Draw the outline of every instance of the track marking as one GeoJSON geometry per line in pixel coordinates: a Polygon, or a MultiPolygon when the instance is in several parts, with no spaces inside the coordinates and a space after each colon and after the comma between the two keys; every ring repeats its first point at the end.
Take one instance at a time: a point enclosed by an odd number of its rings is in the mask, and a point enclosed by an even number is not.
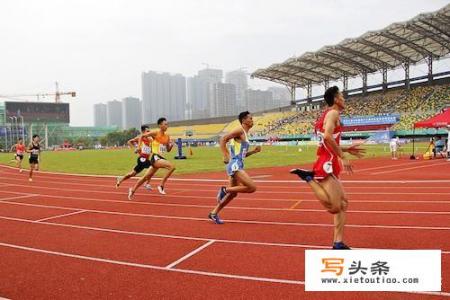
{"type": "MultiPolygon", "coordinates": [[[[330,249],[330,246],[321,245],[301,244],[284,243],[266,242],[249,241],[235,240],[231,240],[212,238],[197,237],[162,234],[142,232],[124,231],[126,230],[112,229],[86,226],[48,222],[38,222],[31,220],[9,217],[4,217],[0,216],[0,219],[33,224],[41,224],[53,226],[79,229],[120,234],[140,236],[147,236],[164,238],[197,241],[203,241],[207,242],[213,240],[218,243],[220,243],[250,245],[264,246],[283,247],[301,248],[320,249],[330,249]]],[[[352,248],[361,250],[365,249],[370,250],[375,248],[362,248],[354,247],[352,248]]],[[[441,253],[446,254],[450,254],[450,251],[442,250],[441,253]]],[[[394,249],[398,251],[402,249],[394,249]]],[[[381,247],[376,249],[382,249],[381,247]]]]}
{"type": "MultiPolygon", "coordinates": [[[[55,251],[44,250],[44,249],[28,247],[0,242],[0,246],[21,250],[66,257],[78,259],[112,264],[140,268],[152,269],[157,270],[171,272],[175,272],[216,277],[235,279],[277,283],[299,285],[304,285],[305,281],[270,278],[251,276],[246,276],[212,272],[208,272],[185,269],[170,268],[170,269],[164,267],[152,265],[134,263],[123,261],[114,260],[88,256],[67,253],[55,251]]],[[[406,293],[434,295],[450,297],[450,292],[393,292],[396,293],[406,293]]]]}
{"type": "MultiPolygon", "coordinates": [[[[372,188],[393,189],[425,189],[446,188],[450,189],[450,186],[424,186],[420,187],[414,186],[375,186],[345,186],[346,190],[351,189],[368,189],[372,188]]],[[[64,182],[69,185],[76,185],[98,187],[105,187],[112,188],[114,184],[106,184],[106,181],[102,181],[102,184],[98,184],[86,183],[88,181],[84,180],[71,179],[64,182]]],[[[179,186],[183,186],[187,185],[191,187],[194,186],[199,186],[212,187],[217,188],[217,184],[205,184],[189,182],[190,183],[178,182],[171,182],[171,185],[179,186]]],[[[297,190],[300,188],[298,186],[274,185],[263,185],[259,187],[267,188],[290,189],[297,190]]],[[[8,180],[12,180],[22,182],[24,181],[22,179],[6,177],[0,177],[8,180]]],[[[54,179],[42,180],[42,179],[38,182],[47,183],[54,183],[54,179]]],[[[409,183],[407,182],[388,181],[387,183],[391,182],[394,183],[409,183]]],[[[4,173],[9,175],[9,173],[3,172],[0,171],[0,173],[4,173]]],[[[11,184],[4,183],[5,186],[11,184]]],[[[216,191],[216,189],[211,189],[211,191],[216,191]]],[[[50,178],[49,176],[45,178],[50,178]]],[[[303,182],[297,181],[299,183],[303,182]]],[[[23,185],[28,187],[28,185],[23,185]]]]}
{"type": "Polygon", "coordinates": [[[381,172],[371,173],[371,175],[375,175],[391,173],[401,172],[407,170],[411,170],[421,168],[429,167],[433,167],[443,165],[445,164],[450,165],[448,161],[444,162],[428,165],[424,165],[407,168],[402,168],[386,171],[381,172]]]}
{"type": "MultiPolygon", "coordinates": [[[[168,203],[146,202],[137,201],[131,202],[128,200],[121,200],[103,199],[83,197],[65,196],[61,196],[45,194],[33,194],[36,196],[55,198],[57,198],[97,201],[104,202],[123,203],[143,205],[171,206],[190,207],[200,207],[209,208],[214,206],[203,205],[187,204],[168,203]]],[[[352,198],[351,203],[421,203],[425,204],[434,203],[450,203],[450,200],[427,200],[423,201],[419,200],[353,200],[352,198]]],[[[254,201],[293,202],[297,199],[261,198],[247,198],[238,198],[241,200],[254,201]]],[[[287,210],[283,208],[271,208],[249,207],[227,206],[227,208],[252,209],[257,210],[287,210]]],[[[216,197],[204,196],[197,196],[194,198],[202,199],[216,199],[216,197]]],[[[318,199],[302,199],[303,202],[318,202],[318,199]]],[[[193,198],[192,196],[173,196],[173,198],[193,198]]],[[[7,193],[16,194],[25,194],[20,192],[10,191],[7,193]]],[[[149,194],[137,194],[135,195],[144,196],[149,194]]],[[[155,194],[159,198],[163,198],[159,194],[155,194]]],[[[171,198],[171,195],[166,195],[167,198],[171,198]]]]}
{"type": "MultiPolygon", "coordinates": [[[[450,183],[450,180],[341,180],[341,182],[346,183],[403,183],[450,183]]],[[[56,175],[79,177],[94,177],[99,179],[106,178],[116,178],[116,175],[94,175],[88,174],[66,173],[56,172],[42,171],[39,172],[43,174],[56,175]]],[[[219,179],[197,178],[171,178],[170,181],[207,182],[227,182],[230,180],[224,179],[219,179]]],[[[295,183],[306,184],[298,180],[254,180],[255,182],[266,183],[295,183]]],[[[156,177],[151,178],[157,180],[162,180],[162,178],[156,177]]],[[[8,166],[3,165],[1,167],[15,169],[8,166]]]]}
{"type": "MultiPolygon", "coordinates": [[[[28,198],[40,196],[39,194],[27,194],[22,196],[18,196],[10,197],[0,198],[0,202],[4,201],[13,200],[28,198]]],[[[23,194],[22,192],[21,194],[23,194]]]]}
{"type": "MultiPolygon", "coordinates": [[[[144,202],[133,202],[122,200],[108,200],[93,198],[76,197],[68,196],[45,195],[41,194],[40,197],[45,197],[59,199],[68,199],[92,202],[119,203],[139,205],[156,206],[179,207],[202,208],[207,208],[209,209],[215,207],[212,205],[202,205],[188,204],[168,203],[144,202]]],[[[449,215],[449,211],[400,211],[378,210],[348,210],[347,213],[381,214],[412,214],[449,215]]],[[[324,213],[325,209],[296,209],[294,210],[286,208],[268,208],[252,207],[230,206],[226,209],[243,210],[278,211],[299,212],[317,212],[324,213]]],[[[20,205],[39,206],[39,204],[26,203],[22,202],[10,202],[4,201],[4,203],[16,205],[20,205]]],[[[317,200],[302,200],[305,201],[317,202],[317,200]]],[[[69,209],[76,210],[82,209],[78,207],[69,209]]],[[[408,201],[404,201],[402,202],[408,203],[408,201]]],[[[427,201],[422,203],[428,203],[427,201]]]]}
{"type": "Polygon", "coordinates": [[[163,267],[154,265],[134,263],[123,261],[114,260],[88,256],[67,253],[55,251],[44,250],[44,249],[28,247],[0,242],[0,246],[23,250],[28,251],[61,256],[79,259],[84,260],[100,262],[119,265],[158,270],[172,272],[191,273],[189,274],[203,275],[228,278],[249,280],[271,282],[277,283],[296,284],[304,284],[303,281],[290,280],[270,278],[248,276],[234,275],[222,273],[207,272],[184,269],[170,268],[163,267]]]}
{"type": "Polygon", "coordinates": [[[58,218],[60,218],[64,217],[78,214],[86,212],[86,210],[81,210],[77,211],[70,213],[59,215],[49,217],[37,220],[35,221],[37,222],[41,222],[51,220],[58,218]]]}
{"type": "MultiPolygon", "coordinates": [[[[412,193],[404,192],[376,192],[377,195],[450,195],[450,192],[410,192],[412,193]]],[[[108,194],[125,195],[125,192],[106,191],[102,191],[79,189],[72,189],[65,188],[64,191],[82,192],[86,192],[104,194],[108,194]]],[[[279,194],[315,194],[311,191],[306,192],[300,191],[293,192],[289,191],[282,192],[276,192],[279,194]]],[[[346,192],[347,195],[373,195],[375,192],[346,192]]],[[[37,189],[54,190],[61,191],[61,189],[59,188],[37,186],[33,187],[37,189]]],[[[212,196],[195,196],[197,198],[212,199],[216,198],[212,196]]],[[[214,192],[213,190],[193,189],[189,191],[195,191],[214,192]]],[[[188,198],[192,198],[193,196],[173,195],[173,197],[188,198]]],[[[19,184],[9,184],[12,186],[25,187],[29,188],[30,187],[25,185],[19,184]]],[[[258,194],[273,194],[273,192],[269,191],[262,191],[258,194]]],[[[294,201],[298,199],[281,199],[287,201],[294,201]]],[[[137,193],[134,195],[149,195],[144,193],[137,193]]],[[[260,198],[267,200],[274,200],[269,198],[260,198]]],[[[170,194],[163,196],[171,196],[170,194]]],[[[181,189],[185,191],[187,189],[181,189]]],[[[254,199],[253,197],[248,199],[254,199]]],[[[176,188],[172,190],[177,190],[176,188]]]]}
{"type": "Polygon", "coordinates": [[[215,242],[215,240],[211,240],[206,243],[190,252],[184,256],[168,265],[164,268],[169,269],[171,269],[175,267],[177,265],[191,257],[204,249],[211,245],[215,242]]]}
{"type": "Polygon", "coordinates": [[[300,200],[298,201],[292,205],[289,209],[289,210],[293,210],[294,209],[301,204],[302,200],[300,200]]]}
{"type": "MultiPolygon", "coordinates": [[[[390,168],[395,168],[401,166],[405,166],[418,165],[416,164],[423,165],[430,165],[430,162],[426,162],[426,164],[423,163],[425,162],[420,163],[420,162],[415,161],[413,162],[404,163],[398,164],[386,165],[377,167],[373,167],[360,169],[355,169],[355,173],[363,171],[367,171],[374,170],[390,168]]],[[[435,164],[437,164],[436,162],[435,164]]]]}
{"type": "MultiPolygon", "coordinates": [[[[165,215],[142,214],[134,213],[127,213],[110,211],[89,209],[82,209],[86,212],[115,215],[150,218],[183,220],[192,221],[203,221],[201,222],[210,221],[206,218],[173,216],[165,215]]],[[[295,226],[318,227],[334,227],[334,224],[310,223],[282,222],[263,221],[247,220],[238,220],[228,219],[227,222],[230,223],[249,224],[260,225],[295,226]]],[[[430,226],[432,227],[420,226],[394,225],[375,225],[353,224],[346,224],[346,228],[370,228],[393,229],[404,229],[427,230],[450,230],[450,227],[430,226]]],[[[25,203],[11,202],[2,202],[4,203],[35,207],[52,208],[70,210],[79,210],[80,208],[67,207],[48,205],[41,205],[25,203]]]]}

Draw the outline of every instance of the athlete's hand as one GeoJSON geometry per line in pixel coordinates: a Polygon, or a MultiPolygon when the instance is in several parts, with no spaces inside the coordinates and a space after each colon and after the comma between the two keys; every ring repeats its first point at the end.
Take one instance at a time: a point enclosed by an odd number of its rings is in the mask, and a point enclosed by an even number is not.
{"type": "Polygon", "coordinates": [[[230,160],[230,157],[228,156],[224,156],[223,160],[224,164],[228,164],[230,160]]]}
{"type": "Polygon", "coordinates": [[[350,162],[349,160],[345,159],[344,158],[343,163],[344,168],[348,175],[349,174],[353,174],[353,167],[350,162]]]}
{"type": "Polygon", "coordinates": [[[255,152],[253,153],[257,153],[261,152],[262,149],[261,146],[256,146],[253,151],[255,152]]]}
{"type": "Polygon", "coordinates": [[[346,152],[353,156],[358,157],[356,158],[361,158],[365,155],[366,149],[362,148],[361,149],[359,144],[348,147],[345,151],[346,152]]]}

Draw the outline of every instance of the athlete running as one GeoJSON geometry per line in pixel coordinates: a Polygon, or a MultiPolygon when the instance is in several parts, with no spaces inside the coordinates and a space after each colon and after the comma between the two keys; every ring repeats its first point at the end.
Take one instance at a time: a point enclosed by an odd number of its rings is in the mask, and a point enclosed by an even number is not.
{"type": "MultiPolygon", "coordinates": [[[[132,139],[127,142],[130,148],[135,150],[133,152],[138,154],[137,163],[135,167],[128,173],[122,177],[116,177],[116,187],[117,188],[125,181],[135,176],[144,170],[151,167],[151,164],[149,159],[151,155],[151,149],[152,137],[140,137],[149,131],[149,125],[141,125],[141,135],[138,136],[132,139]]],[[[151,186],[148,182],[145,186],[146,189],[151,190],[151,186]]]]}
{"type": "Polygon", "coordinates": [[[17,168],[19,168],[19,172],[21,172],[23,171],[22,167],[22,163],[24,156],[25,151],[26,153],[26,148],[23,142],[23,138],[19,138],[16,144],[12,146],[10,151],[14,151],[15,149],[15,153],[14,160],[16,163],[17,168]]]}
{"type": "Polygon", "coordinates": [[[160,194],[166,195],[165,185],[169,177],[172,175],[176,168],[175,168],[174,164],[164,158],[163,155],[166,152],[170,152],[173,147],[170,137],[167,133],[168,125],[166,118],[161,118],[157,120],[157,124],[161,130],[146,133],[142,134],[142,138],[146,137],[150,137],[153,139],[152,144],[152,151],[150,161],[151,167],[142,178],[138,180],[134,187],[129,189],[128,198],[131,201],[134,195],[134,194],[139,187],[146,181],[149,183],[152,177],[157,171],[157,170],[162,168],[167,169],[167,172],[163,178],[160,185],[157,187],[160,194]]]}
{"type": "Polygon", "coordinates": [[[352,166],[349,160],[344,157],[344,153],[348,153],[359,158],[363,157],[365,150],[356,145],[345,148],[340,145],[342,129],[340,121],[340,113],[344,108],[345,101],[343,95],[335,85],[326,90],[324,97],[328,107],[316,123],[315,130],[319,137],[319,146],[317,152],[317,158],[312,171],[300,169],[294,169],[289,172],[297,175],[309,184],[316,196],[329,213],[333,214],[334,218],[334,232],[333,249],[350,249],[343,241],[344,228],[348,203],[347,197],[338,178],[341,171],[341,161],[347,173],[352,173],[352,166]]]}
{"type": "Polygon", "coordinates": [[[30,154],[29,160],[30,168],[29,179],[30,183],[33,179],[32,178],[34,169],[36,168],[36,171],[39,167],[39,159],[41,151],[41,147],[39,143],[40,139],[39,135],[33,135],[32,140],[32,141],[29,145],[27,150],[25,151],[30,154]]]}
{"type": "Polygon", "coordinates": [[[252,115],[247,111],[240,113],[238,117],[241,126],[240,126],[224,136],[220,141],[220,148],[223,154],[223,161],[226,165],[226,171],[229,178],[229,183],[228,187],[222,186],[219,190],[217,197],[218,204],[210,213],[208,217],[216,224],[222,224],[224,223],[219,217],[218,213],[234,199],[238,193],[254,193],[256,190],[256,185],[250,177],[244,170],[244,159],[249,156],[262,151],[260,146],[255,147],[252,151],[249,151],[250,145],[248,134],[249,130],[253,127],[253,122],[252,115]],[[227,148],[227,144],[229,141],[229,151],[227,148]]]}

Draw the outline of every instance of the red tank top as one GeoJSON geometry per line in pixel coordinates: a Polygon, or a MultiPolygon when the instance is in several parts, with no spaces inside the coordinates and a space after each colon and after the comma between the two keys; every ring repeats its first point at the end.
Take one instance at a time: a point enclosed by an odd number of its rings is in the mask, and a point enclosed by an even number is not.
{"type": "MultiPolygon", "coordinates": [[[[327,114],[327,113],[331,111],[331,109],[326,109],[322,114],[316,122],[315,127],[315,131],[318,136],[319,140],[319,147],[317,151],[317,155],[320,155],[325,153],[328,154],[333,154],[331,150],[324,144],[324,139],[323,141],[324,135],[324,121],[327,114]]],[[[342,127],[339,119],[339,125],[335,127],[334,131],[333,132],[333,137],[338,145],[340,145],[340,141],[342,132],[342,127]]]]}
{"type": "Polygon", "coordinates": [[[18,154],[23,155],[25,151],[25,145],[23,144],[16,144],[15,149],[16,147],[16,154],[18,154]]]}
{"type": "Polygon", "coordinates": [[[152,152],[151,149],[151,139],[150,139],[147,137],[142,137],[140,146],[139,144],[138,147],[138,152],[139,156],[147,159],[149,158],[152,152]]]}

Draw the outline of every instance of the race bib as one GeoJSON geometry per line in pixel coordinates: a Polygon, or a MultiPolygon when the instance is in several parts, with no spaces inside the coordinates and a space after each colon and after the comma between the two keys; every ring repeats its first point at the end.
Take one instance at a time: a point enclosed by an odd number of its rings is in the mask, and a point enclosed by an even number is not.
{"type": "Polygon", "coordinates": [[[332,163],[331,161],[328,161],[323,164],[323,170],[326,172],[324,173],[331,174],[333,173],[333,168],[332,163]]]}
{"type": "Polygon", "coordinates": [[[238,171],[239,170],[239,166],[238,162],[234,162],[231,167],[232,171],[238,171]]]}
{"type": "Polygon", "coordinates": [[[141,152],[144,154],[150,154],[151,152],[151,148],[149,146],[145,145],[143,145],[141,149],[141,152]]]}
{"type": "Polygon", "coordinates": [[[159,147],[160,153],[168,152],[167,151],[167,149],[166,145],[162,145],[162,143],[159,147]]]}
{"type": "Polygon", "coordinates": [[[143,157],[141,157],[140,160],[140,162],[144,163],[147,159],[143,157]]]}

